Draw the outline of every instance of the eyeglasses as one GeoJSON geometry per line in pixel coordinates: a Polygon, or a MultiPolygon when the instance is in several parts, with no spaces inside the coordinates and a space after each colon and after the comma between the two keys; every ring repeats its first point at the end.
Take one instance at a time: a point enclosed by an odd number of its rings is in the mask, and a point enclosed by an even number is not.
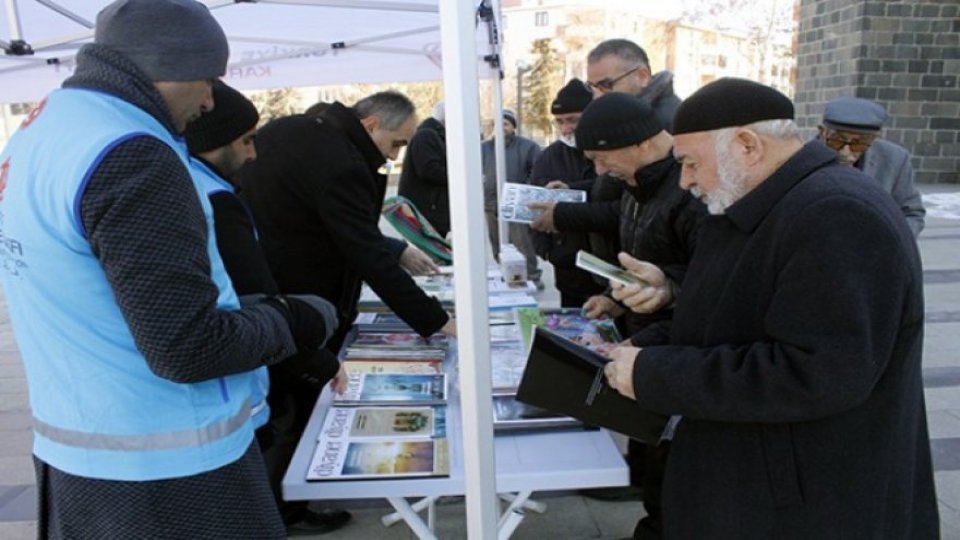
{"type": "Polygon", "coordinates": [[[838,151],[842,150],[845,146],[849,146],[852,153],[861,153],[866,151],[871,145],[873,141],[872,140],[860,141],[852,141],[836,136],[829,136],[824,139],[824,143],[833,150],[838,151]]]}
{"type": "Polygon", "coordinates": [[[585,81],[584,85],[587,90],[591,92],[595,89],[603,92],[607,92],[611,91],[616,83],[642,67],[642,65],[638,65],[636,66],[613,79],[608,79],[606,78],[596,82],[585,81]]]}

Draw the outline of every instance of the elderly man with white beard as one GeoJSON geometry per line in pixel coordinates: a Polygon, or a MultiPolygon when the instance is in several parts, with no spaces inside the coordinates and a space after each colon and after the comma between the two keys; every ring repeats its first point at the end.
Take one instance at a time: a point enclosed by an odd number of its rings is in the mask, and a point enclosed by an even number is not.
{"type": "MultiPolygon", "coordinates": [[[[923,300],[921,264],[912,233],[892,200],[874,181],[854,168],[838,165],[835,153],[818,141],[803,142],[793,121],[794,107],[788,98],[772,88],[741,79],[722,79],[701,88],[681,105],[675,118],[675,156],[683,165],[681,185],[703,199],[713,215],[702,222],[697,247],[676,300],[669,345],[616,348],[606,369],[608,384],[643,408],[673,416],[672,446],[663,487],[664,537],[680,539],[938,538],[939,530],[921,375],[923,300]]],[[[646,277],[652,281],[644,301],[654,305],[675,300],[661,273],[647,266],[646,277]]],[[[621,288],[617,296],[639,295],[621,288]]]]}

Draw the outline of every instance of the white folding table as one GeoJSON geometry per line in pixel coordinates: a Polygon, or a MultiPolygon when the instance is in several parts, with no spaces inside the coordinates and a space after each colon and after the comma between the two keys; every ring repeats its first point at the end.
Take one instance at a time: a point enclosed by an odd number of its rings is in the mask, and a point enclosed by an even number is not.
{"type": "MultiPolygon", "coordinates": [[[[523,518],[523,509],[545,512],[545,505],[528,499],[534,491],[564,490],[627,485],[629,477],[628,468],[610,434],[604,430],[578,430],[495,435],[497,490],[501,498],[510,502],[499,521],[499,539],[508,539],[523,518]]],[[[386,498],[397,512],[383,517],[382,522],[388,526],[403,519],[420,539],[433,539],[434,501],[441,496],[465,494],[459,393],[451,383],[448,399],[446,421],[450,460],[450,475],[440,478],[331,481],[308,482],[305,478],[325,415],[332,401],[332,393],[326,388],[317,403],[283,480],[283,492],[287,500],[386,498]],[[418,512],[425,509],[427,513],[426,523],[418,512]],[[423,498],[413,503],[407,501],[406,497],[423,498]]]]}

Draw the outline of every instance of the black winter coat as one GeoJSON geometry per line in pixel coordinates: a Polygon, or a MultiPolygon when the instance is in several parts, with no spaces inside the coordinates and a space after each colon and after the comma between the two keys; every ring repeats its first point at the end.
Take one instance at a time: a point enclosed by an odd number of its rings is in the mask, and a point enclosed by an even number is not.
{"type": "Polygon", "coordinates": [[[428,118],[421,123],[409,144],[405,155],[403,168],[398,188],[398,194],[410,200],[442,236],[446,236],[450,229],[449,196],[446,156],[445,129],[442,123],[433,118],[428,118]]]}
{"type": "Polygon", "coordinates": [[[353,111],[336,102],[319,118],[297,115],[272,121],[259,130],[256,142],[258,158],[241,171],[242,195],[249,204],[261,234],[261,241],[275,280],[283,292],[316,294],[332,302],[338,309],[339,331],[327,344],[335,351],[354,320],[362,282],[367,282],[386,304],[421,335],[428,336],[440,329],[449,318],[437,301],[427,296],[399,265],[399,254],[394,243],[384,237],[377,226],[386,188],[386,177],[377,172],[384,159],[353,111]]]}
{"type": "MultiPolygon", "coordinates": [[[[537,254],[554,265],[557,289],[572,296],[579,297],[587,297],[602,292],[605,287],[593,279],[593,275],[575,267],[576,252],[582,250],[591,251],[588,235],[582,232],[567,232],[549,233],[533,232],[534,244],[537,254]]],[[[592,162],[585,158],[582,151],[571,147],[557,140],[543,150],[534,162],[531,177],[531,184],[542,186],[553,180],[561,180],[574,189],[589,191],[597,177],[592,162]]]]}
{"type": "MultiPolygon", "coordinates": [[[[619,201],[586,204],[560,203],[556,205],[554,219],[556,227],[561,230],[583,230],[620,235],[620,250],[636,258],[658,265],[677,283],[681,283],[688,263],[696,247],[698,225],[706,215],[705,206],[680,187],[679,182],[681,166],[670,156],[636,171],[635,176],[637,187],[626,186],[619,201]]],[[[669,309],[652,314],[629,313],[626,318],[626,330],[630,335],[655,321],[669,319],[672,313],[669,309]]]]}
{"type": "Polygon", "coordinates": [[[924,307],[921,263],[914,237],[893,200],[862,172],[836,164],[835,151],[812,141],[757,187],[721,214],[706,218],[673,317],[671,345],[643,348],[634,365],[634,386],[639,406],[658,413],[684,415],[673,438],[663,488],[665,539],[930,539],[939,537],[938,510],[934,487],[921,372],[924,307]]]}

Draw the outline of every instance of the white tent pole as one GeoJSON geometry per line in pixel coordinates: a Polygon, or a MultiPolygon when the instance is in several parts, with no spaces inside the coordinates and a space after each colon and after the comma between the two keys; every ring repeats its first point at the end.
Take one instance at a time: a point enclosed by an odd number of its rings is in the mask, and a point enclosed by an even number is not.
{"type": "Polygon", "coordinates": [[[465,486],[468,538],[493,540],[497,535],[496,481],[492,421],[492,395],[485,251],[479,247],[485,245],[485,229],[482,202],[480,144],[478,54],[475,39],[475,14],[473,2],[441,1],[440,6],[444,93],[446,105],[447,153],[456,282],[455,290],[465,486]]]}
{"type": "Polygon", "coordinates": [[[22,40],[21,22],[20,22],[18,10],[16,4],[16,0],[5,0],[5,6],[6,16],[8,23],[8,27],[10,35],[10,41],[22,40]]]}
{"type": "Polygon", "coordinates": [[[34,0],[38,3],[83,26],[87,28],[94,28],[94,23],[90,22],[79,15],[61,6],[60,6],[49,0],[34,0]]]}
{"type": "Polygon", "coordinates": [[[365,9],[381,11],[396,11],[413,12],[436,13],[438,9],[436,5],[411,3],[401,3],[389,1],[349,0],[253,0],[257,3],[271,4],[302,5],[324,7],[341,7],[351,9],[365,9]]]}
{"type": "Polygon", "coordinates": [[[499,249],[502,246],[510,243],[509,239],[508,224],[499,214],[499,203],[506,179],[506,165],[504,132],[502,79],[504,60],[502,53],[501,40],[502,24],[499,0],[491,0],[497,30],[496,35],[496,42],[491,44],[493,54],[498,55],[500,67],[493,83],[494,97],[494,109],[493,113],[494,125],[494,146],[496,169],[496,205],[498,235],[500,246],[495,247],[499,249]]]}

